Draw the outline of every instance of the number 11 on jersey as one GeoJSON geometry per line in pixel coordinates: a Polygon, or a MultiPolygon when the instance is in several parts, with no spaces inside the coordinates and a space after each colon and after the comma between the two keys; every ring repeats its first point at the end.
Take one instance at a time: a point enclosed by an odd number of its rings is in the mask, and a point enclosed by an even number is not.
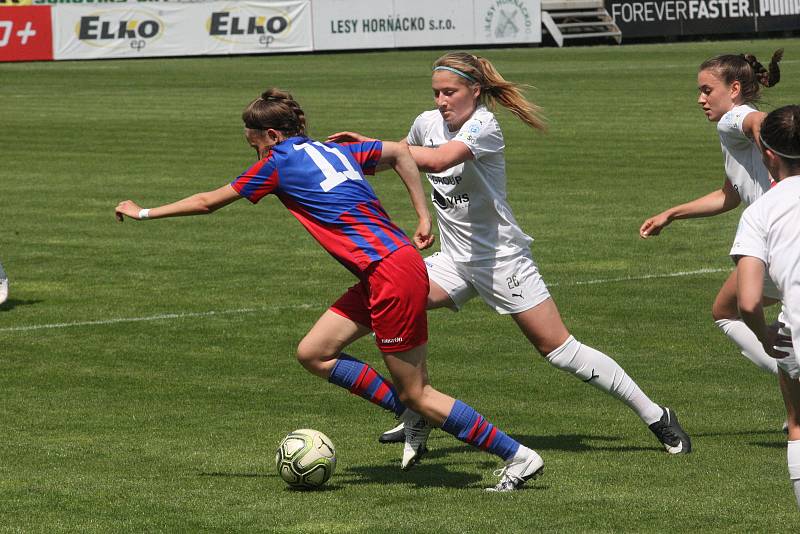
{"type": "Polygon", "coordinates": [[[345,156],[336,147],[329,147],[319,142],[315,141],[311,143],[303,143],[294,145],[294,150],[305,150],[309,156],[326,178],[320,184],[323,191],[327,192],[347,180],[362,180],[361,175],[352,166],[345,156]],[[344,167],[345,171],[337,171],[319,149],[321,149],[337,157],[344,167]]]}

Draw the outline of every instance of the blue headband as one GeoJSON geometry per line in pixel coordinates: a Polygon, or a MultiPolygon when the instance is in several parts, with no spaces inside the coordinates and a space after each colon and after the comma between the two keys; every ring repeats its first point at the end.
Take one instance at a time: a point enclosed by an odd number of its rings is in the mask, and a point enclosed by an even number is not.
{"type": "Polygon", "coordinates": [[[453,73],[464,78],[465,79],[473,83],[479,83],[473,77],[457,69],[451,67],[445,66],[438,66],[433,69],[435,71],[445,70],[453,73]]]}

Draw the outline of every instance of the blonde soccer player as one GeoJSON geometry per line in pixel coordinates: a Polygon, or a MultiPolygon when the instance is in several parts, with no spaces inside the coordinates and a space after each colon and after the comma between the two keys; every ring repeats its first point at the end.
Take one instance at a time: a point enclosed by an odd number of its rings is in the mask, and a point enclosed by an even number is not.
{"type": "MultiPolygon", "coordinates": [[[[538,107],[527,100],[517,85],[504,79],[488,59],[463,52],[451,52],[435,60],[432,72],[432,88],[436,109],[420,113],[403,142],[408,145],[419,168],[425,172],[430,183],[440,231],[441,251],[426,258],[430,282],[428,309],[446,307],[456,310],[477,295],[498,313],[511,316],[526,337],[550,364],[619,399],[635,412],[669,453],[689,453],[692,443],[679,424],[674,411],[654,403],[611,357],[577,340],[569,333],[531,255],[530,246],[533,240],[518,224],[508,202],[503,133],[491,109],[499,103],[534,130],[545,130],[545,125],[538,107]]],[[[407,430],[401,425],[381,435],[382,442],[400,441],[407,430]]],[[[361,134],[340,131],[330,139],[366,139],[361,134]]]]}
{"type": "Polygon", "coordinates": [[[797,502],[800,507],[800,381],[800,362],[794,348],[800,346],[800,202],[800,106],[792,105],[774,110],[766,116],[760,129],[760,143],[764,162],[777,184],[743,212],[730,254],[737,262],[737,292],[739,308],[744,321],[759,341],[764,352],[777,363],[779,382],[787,412],[788,437],[787,452],[788,470],[797,502]],[[768,327],[764,317],[762,301],[765,293],[765,276],[778,291],[782,304],[778,323],[768,327]]]}
{"type": "MultiPolygon", "coordinates": [[[[732,210],[741,204],[750,205],[768,190],[772,183],[768,170],[762,161],[758,145],[758,131],[765,114],[754,107],[761,97],[761,87],[773,87],[780,79],[779,62],[784,51],[778,50],[773,55],[767,69],[751,54],[715,56],[700,64],[697,80],[699,92],[698,102],[708,120],[716,123],[723,155],[726,176],[721,188],[692,201],[672,207],[646,220],[639,229],[641,238],[656,236],[674,220],[712,216],[732,210]]],[[[738,346],[742,354],[764,371],[777,375],[776,361],[767,355],[756,338],[740,318],[736,298],[737,271],[734,270],[721,287],[712,306],[712,315],[716,325],[738,346]]],[[[768,281],[765,290],[765,297],[773,303],[777,300],[777,290],[768,281]]]]}

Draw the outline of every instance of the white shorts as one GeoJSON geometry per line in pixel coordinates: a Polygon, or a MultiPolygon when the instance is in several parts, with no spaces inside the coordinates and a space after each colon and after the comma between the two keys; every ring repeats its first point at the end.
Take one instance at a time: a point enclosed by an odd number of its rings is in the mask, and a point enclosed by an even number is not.
{"type": "MultiPolygon", "coordinates": [[[[789,354],[787,357],[775,360],[778,366],[789,375],[789,377],[795,380],[800,379],[800,361],[799,363],[794,348],[778,347],[778,349],[789,354]]],[[[779,330],[779,334],[789,336],[791,336],[791,330],[788,325],[783,312],[781,312],[778,318],[785,326],[779,330]]]]}
{"type": "Polygon", "coordinates": [[[457,310],[477,294],[491,307],[500,314],[511,314],[520,313],[534,307],[550,297],[549,292],[529,252],[494,259],[468,262],[456,262],[446,255],[439,252],[425,258],[429,278],[447,292],[457,310]]]}

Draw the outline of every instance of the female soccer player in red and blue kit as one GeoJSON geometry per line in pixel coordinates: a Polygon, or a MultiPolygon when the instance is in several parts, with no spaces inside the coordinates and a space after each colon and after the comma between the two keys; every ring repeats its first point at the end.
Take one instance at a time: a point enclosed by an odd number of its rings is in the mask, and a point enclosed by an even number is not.
{"type": "Polygon", "coordinates": [[[430,428],[425,420],[462,440],[501,457],[506,463],[500,483],[490,490],[505,491],[516,489],[543,470],[542,458],[492,425],[470,406],[434,389],[429,383],[426,364],[427,346],[426,300],[429,288],[425,265],[408,238],[389,218],[363,174],[372,174],[379,162],[392,166],[407,187],[420,221],[413,240],[420,249],[432,245],[431,222],[417,168],[409,151],[403,144],[377,141],[340,144],[316,142],[305,135],[305,114],[290,94],[272,88],[250,103],[243,113],[247,142],[257,151],[259,161],[226,186],[210,192],[196,194],[179,201],[147,210],[128,199],[118,204],[115,215],[122,222],[125,216],[138,220],[208,214],[243,197],[255,203],[272,192],[327,251],[360,279],[320,317],[298,346],[297,358],[307,370],[398,415],[406,424],[406,440],[401,467],[406,470],[417,461],[430,428]],[[372,331],[393,381],[389,382],[370,366],[341,351],[349,344],[372,331]]]}

